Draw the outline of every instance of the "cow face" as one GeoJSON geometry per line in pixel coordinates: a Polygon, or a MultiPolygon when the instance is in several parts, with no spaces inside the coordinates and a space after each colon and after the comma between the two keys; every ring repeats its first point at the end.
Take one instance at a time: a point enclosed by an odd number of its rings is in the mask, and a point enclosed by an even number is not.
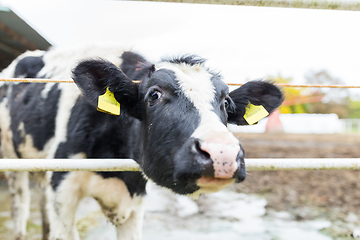
{"type": "Polygon", "coordinates": [[[181,59],[165,61],[150,69],[144,80],[139,83],[135,83],[124,74],[119,68],[108,62],[91,60],[80,63],[74,71],[74,80],[90,103],[96,107],[98,96],[104,93],[107,87],[113,92],[122,109],[123,113],[139,119],[142,124],[139,133],[142,137],[141,159],[137,160],[141,167],[146,177],[158,184],[181,194],[198,194],[218,191],[235,182],[240,182],[244,180],[246,175],[243,150],[238,140],[228,131],[226,126],[227,122],[239,124],[247,124],[243,117],[249,101],[253,104],[262,105],[270,112],[282,103],[282,93],[274,86],[265,82],[250,82],[230,93],[227,86],[221,79],[220,75],[212,72],[203,66],[203,60],[195,57],[187,57],[181,59]]]}

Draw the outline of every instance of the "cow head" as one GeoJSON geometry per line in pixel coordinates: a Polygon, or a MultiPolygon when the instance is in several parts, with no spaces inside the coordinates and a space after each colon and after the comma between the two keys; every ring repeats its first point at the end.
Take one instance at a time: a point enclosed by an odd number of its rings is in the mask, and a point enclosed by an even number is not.
{"type": "Polygon", "coordinates": [[[159,185],[166,187],[179,194],[198,194],[218,191],[235,182],[242,182],[246,175],[243,150],[238,140],[226,129],[227,122],[246,126],[247,122],[244,119],[245,109],[249,102],[255,105],[262,105],[269,113],[282,103],[282,94],[277,87],[269,83],[261,81],[252,81],[229,93],[228,86],[222,80],[220,75],[209,70],[203,65],[204,61],[200,57],[188,56],[179,59],[164,61],[155,66],[149,67],[145,77],[141,82],[135,83],[116,66],[109,62],[102,60],[90,60],[84,61],[77,66],[73,72],[74,80],[89,103],[96,107],[98,96],[104,94],[107,88],[114,93],[116,100],[120,103],[122,114],[127,114],[140,120],[142,141],[141,159],[138,161],[145,176],[159,185]]]}

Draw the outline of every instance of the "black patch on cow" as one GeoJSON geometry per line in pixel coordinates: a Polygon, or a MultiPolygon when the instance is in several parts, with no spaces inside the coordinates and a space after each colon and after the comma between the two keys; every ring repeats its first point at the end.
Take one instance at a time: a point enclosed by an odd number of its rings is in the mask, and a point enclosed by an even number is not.
{"type": "Polygon", "coordinates": [[[82,152],[86,154],[87,158],[128,158],[133,157],[131,154],[136,146],[130,146],[131,138],[137,138],[136,133],[134,137],[130,135],[138,121],[136,119],[128,117],[124,112],[121,112],[120,116],[115,116],[98,111],[85,100],[81,95],[72,109],[67,129],[67,141],[62,143],[57,150],[55,156],[57,158],[68,158],[75,154],[82,152]]]}
{"type": "Polygon", "coordinates": [[[46,98],[42,98],[41,94],[46,84],[38,83],[21,83],[19,84],[12,85],[12,90],[9,102],[11,121],[10,127],[13,133],[13,141],[16,152],[19,158],[21,155],[18,149],[19,145],[25,141],[24,136],[29,134],[32,138],[34,147],[38,150],[43,150],[45,145],[50,138],[54,136],[55,127],[55,123],[58,107],[58,103],[60,96],[60,91],[55,83],[48,93],[46,98]],[[23,129],[19,129],[20,123],[23,123],[23,129]]]}
{"type": "Polygon", "coordinates": [[[146,180],[143,178],[142,173],[138,172],[95,172],[99,175],[106,179],[109,178],[118,178],[124,181],[130,194],[133,197],[135,193],[137,196],[141,195],[145,195],[146,180]]]}
{"type": "Polygon", "coordinates": [[[56,191],[58,187],[69,172],[53,172],[52,176],[51,181],[50,183],[54,191],[56,191]]]}
{"type": "Polygon", "coordinates": [[[15,69],[15,73],[14,76],[15,78],[19,77],[30,78],[36,78],[39,72],[44,66],[43,58],[42,56],[38,57],[34,57],[30,56],[24,58],[19,61],[15,69]]]}

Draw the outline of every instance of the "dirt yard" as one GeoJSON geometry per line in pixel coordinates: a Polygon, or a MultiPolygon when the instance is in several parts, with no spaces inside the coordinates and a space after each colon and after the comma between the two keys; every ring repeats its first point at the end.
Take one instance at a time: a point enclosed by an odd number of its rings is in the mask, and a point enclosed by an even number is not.
{"type": "MultiPolygon", "coordinates": [[[[349,170],[323,170],[305,171],[251,171],[245,181],[237,186],[237,190],[247,193],[255,193],[263,196],[268,200],[267,210],[284,211],[288,211],[293,214],[294,218],[300,220],[304,220],[320,218],[325,218],[334,222],[339,228],[331,229],[329,233],[336,239],[348,239],[343,237],[347,235],[351,235],[350,229],[356,226],[360,227],[360,172],[349,170]]],[[[236,134],[242,143],[245,150],[246,158],[342,158],[360,158],[360,135],[309,135],[287,134],[236,134]]]]}

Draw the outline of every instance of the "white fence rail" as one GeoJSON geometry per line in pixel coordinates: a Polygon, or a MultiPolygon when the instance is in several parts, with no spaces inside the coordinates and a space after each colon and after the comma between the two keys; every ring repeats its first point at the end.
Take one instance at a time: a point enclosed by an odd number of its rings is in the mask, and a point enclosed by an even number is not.
{"type": "Polygon", "coordinates": [[[0,159],[0,171],[27,171],[31,172],[44,171],[140,171],[139,166],[134,160],[130,159],[0,159]]]}
{"type": "MultiPolygon", "coordinates": [[[[0,172],[9,171],[27,171],[31,172],[44,171],[140,171],[139,165],[131,159],[0,159],[0,172]]],[[[245,160],[246,164],[246,169],[250,171],[277,170],[328,170],[339,169],[356,170],[360,169],[360,158],[249,158],[245,160]]]]}

